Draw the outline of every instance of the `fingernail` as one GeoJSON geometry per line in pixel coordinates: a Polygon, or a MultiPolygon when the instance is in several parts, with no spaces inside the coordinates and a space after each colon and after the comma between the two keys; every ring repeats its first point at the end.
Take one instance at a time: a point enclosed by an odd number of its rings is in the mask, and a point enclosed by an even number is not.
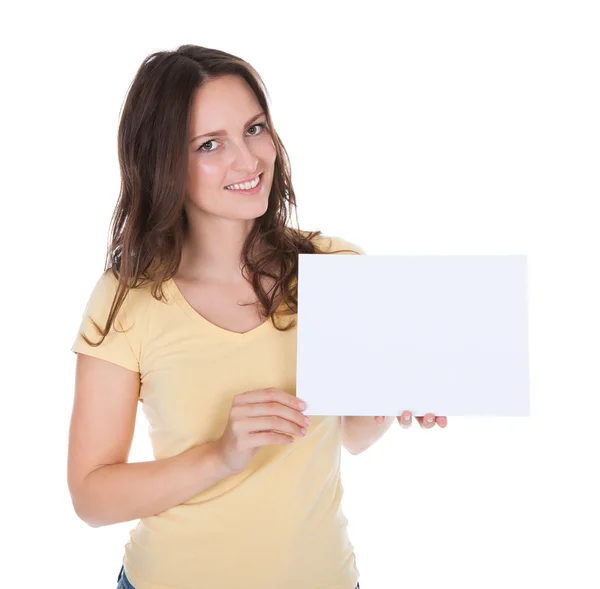
{"type": "Polygon", "coordinates": [[[410,415],[405,415],[404,417],[406,421],[410,420],[410,415]]]}
{"type": "Polygon", "coordinates": [[[307,407],[306,403],[305,403],[301,401],[299,402],[299,406],[301,410],[305,410],[307,407]]]}
{"type": "Polygon", "coordinates": [[[431,417],[427,419],[427,422],[431,422],[429,423],[433,422],[434,418],[432,417],[431,417]]]}

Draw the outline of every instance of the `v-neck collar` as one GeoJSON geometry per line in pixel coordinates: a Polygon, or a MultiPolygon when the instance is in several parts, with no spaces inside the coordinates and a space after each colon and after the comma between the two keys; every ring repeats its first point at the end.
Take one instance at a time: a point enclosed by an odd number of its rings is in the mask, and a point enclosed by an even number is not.
{"type": "Polygon", "coordinates": [[[201,315],[186,299],[173,278],[167,281],[167,287],[172,295],[184,312],[200,325],[208,329],[216,336],[233,341],[245,341],[255,337],[264,331],[269,330],[269,324],[273,325],[270,316],[262,323],[256,327],[244,333],[236,332],[222,328],[211,322],[201,315]]]}

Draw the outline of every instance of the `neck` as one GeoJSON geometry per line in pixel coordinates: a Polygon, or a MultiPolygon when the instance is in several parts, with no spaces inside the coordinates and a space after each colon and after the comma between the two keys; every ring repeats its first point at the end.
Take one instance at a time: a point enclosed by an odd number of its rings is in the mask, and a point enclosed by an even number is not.
{"type": "Polygon", "coordinates": [[[182,249],[182,256],[178,272],[183,278],[205,281],[227,283],[240,283],[245,281],[242,272],[242,265],[241,256],[243,245],[253,225],[254,220],[233,220],[221,218],[213,218],[210,223],[203,223],[201,228],[190,226],[188,233],[182,249]]]}

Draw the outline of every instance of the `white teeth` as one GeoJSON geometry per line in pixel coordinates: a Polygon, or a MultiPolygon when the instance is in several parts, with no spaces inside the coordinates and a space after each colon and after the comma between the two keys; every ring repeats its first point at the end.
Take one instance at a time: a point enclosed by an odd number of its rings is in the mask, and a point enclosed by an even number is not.
{"type": "Polygon", "coordinates": [[[252,182],[248,182],[241,184],[235,184],[224,187],[227,189],[235,189],[233,190],[241,189],[248,190],[255,187],[259,182],[259,176],[257,176],[252,182]]]}

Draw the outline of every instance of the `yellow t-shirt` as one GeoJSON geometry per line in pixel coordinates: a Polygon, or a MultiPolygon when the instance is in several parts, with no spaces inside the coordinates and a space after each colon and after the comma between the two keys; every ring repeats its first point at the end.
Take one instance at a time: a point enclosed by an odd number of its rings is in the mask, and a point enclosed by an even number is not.
{"type": "MultiPolygon", "coordinates": [[[[293,444],[262,446],[242,473],[230,476],[184,502],[158,514],[141,518],[130,532],[123,559],[127,577],[136,589],[355,589],[359,575],[352,544],[347,533],[347,520],[341,508],[343,487],[340,475],[341,419],[336,416],[312,416],[306,437],[295,437],[293,444]]],[[[227,422],[234,395],[259,388],[276,387],[296,395],[297,327],[279,333],[269,319],[255,329],[242,334],[222,329],[208,321],[192,308],[172,280],[164,284],[167,303],[152,298],[150,285],[130,291],[118,315],[119,334],[113,328],[101,346],[91,347],[78,334],[71,351],[85,353],[120,365],[140,373],[140,400],[149,425],[149,433],[155,459],[174,456],[192,447],[220,437],[227,422]]],[[[118,283],[109,270],[102,274],[91,294],[79,328],[93,341],[100,339],[86,315],[103,327],[118,283]]],[[[364,255],[363,249],[341,238],[320,236],[314,240],[322,250],[350,249],[364,255]]],[[[279,321],[297,320],[297,315],[282,317],[279,321]]]]}

